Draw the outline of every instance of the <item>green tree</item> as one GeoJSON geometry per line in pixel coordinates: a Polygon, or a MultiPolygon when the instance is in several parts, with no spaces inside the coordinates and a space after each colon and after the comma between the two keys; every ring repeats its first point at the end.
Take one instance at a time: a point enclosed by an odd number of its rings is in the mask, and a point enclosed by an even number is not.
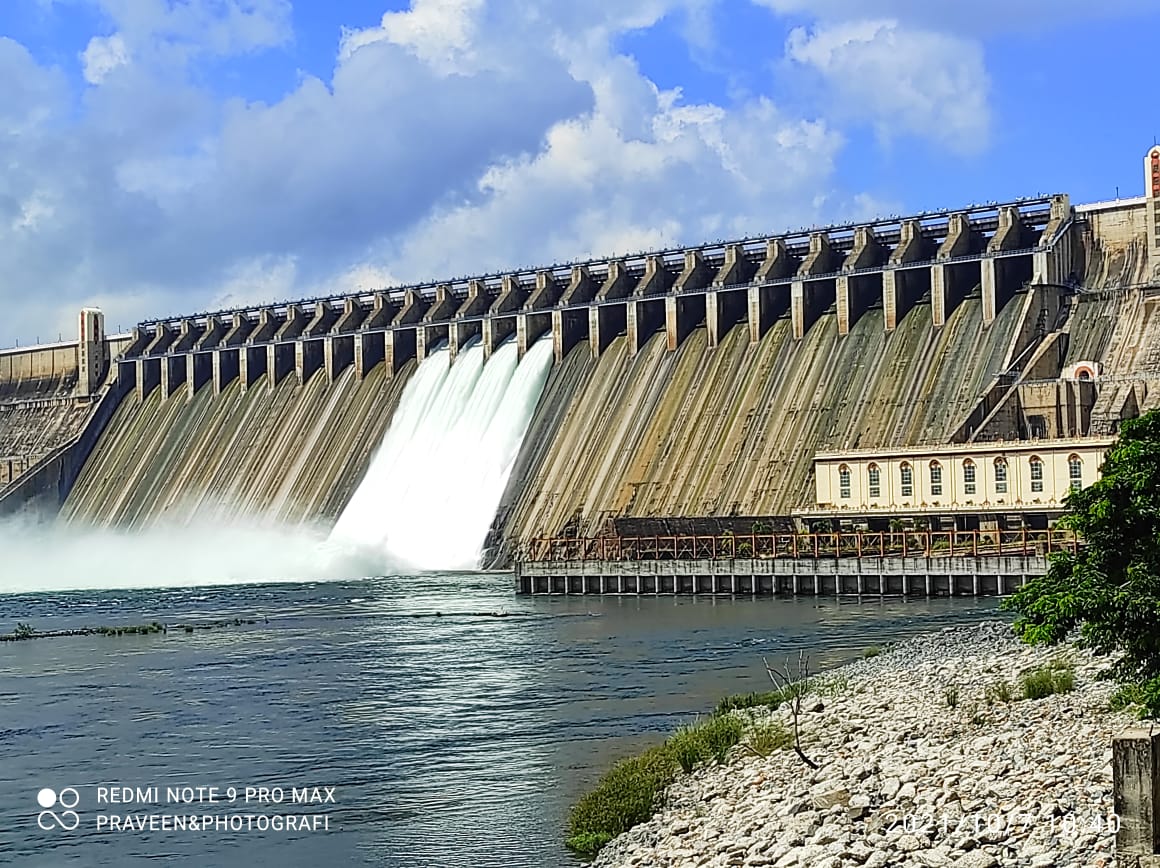
{"type": "Polygon", "coordinates": [[[1053,554],[1046,574],[1032,581],[1004,602],[1004,608],[1016,612],[1015,632],[1029,644],[1057,644],[1079,627],[1079,644],[1101,655],[1115,656],[1107,675],[1137,689],[1148,717],[1160,717],[1160,411],[1154,410],[1139,418],[1122,422],[1120,436],[1101,467],[1101,478],[1089,488],[1070,493],[1061,524],[1077,531],[1084,543],[1078,553],[1053,554]]]}

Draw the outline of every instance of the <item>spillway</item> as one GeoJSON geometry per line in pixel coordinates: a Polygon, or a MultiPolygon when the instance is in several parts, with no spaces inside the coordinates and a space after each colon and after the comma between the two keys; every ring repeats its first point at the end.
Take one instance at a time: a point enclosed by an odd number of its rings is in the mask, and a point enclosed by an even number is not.
{"type": "Polygon", "coordinates": [[[483,345],[476,343],[466,348],[452,364],[445,348],[425,359],[405,389],[392,423],[366,474],[332,531],[331,541],[381,551],[387,561],[420,569],[468,569],[478,567],[484,542],[552,366],[552,341],[540,340],[520,360],[514,340],[501,345],[485,363],[483,345]]]}

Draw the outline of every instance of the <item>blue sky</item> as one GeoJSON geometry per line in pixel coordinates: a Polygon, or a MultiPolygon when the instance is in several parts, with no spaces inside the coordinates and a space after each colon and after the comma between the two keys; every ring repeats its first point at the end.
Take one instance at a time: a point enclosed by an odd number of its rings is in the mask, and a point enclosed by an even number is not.
{"type": "Polygon", "coordinates": [[[1154,0],[977,0],[970,4],[904,0],[539,0],[330,0],[3,0],[0,11],[0,284],[9,314],[0,324],[0,345],[50,338],[70,328],[79,305],[98,304],[116,327],[142,318],[480,272],[1057,191],[1079,202],[1141,193],[1143,152],[1160,132],[1160,115],[1149,109],[1151,36],[1160,21],[1154,0]]]}

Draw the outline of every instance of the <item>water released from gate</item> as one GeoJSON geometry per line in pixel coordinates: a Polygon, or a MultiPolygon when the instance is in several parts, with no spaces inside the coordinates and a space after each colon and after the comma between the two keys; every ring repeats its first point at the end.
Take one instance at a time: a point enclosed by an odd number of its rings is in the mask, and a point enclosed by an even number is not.
{"type": "Polygon", "coordinates": [[[552,341],[540,340],[520,360],[514,340],[502,344],[485,363],[482,343],[472,343],[451,364],[448,349],[440,349],[424,360],[405,389],[392,423],[364,478],[330,534],[331,545],[348,545],[381,552],[388,563],[421,570],[475,569],[479,563],[481,551],[531,418],[543,391],[552,362],[552,341]]]}

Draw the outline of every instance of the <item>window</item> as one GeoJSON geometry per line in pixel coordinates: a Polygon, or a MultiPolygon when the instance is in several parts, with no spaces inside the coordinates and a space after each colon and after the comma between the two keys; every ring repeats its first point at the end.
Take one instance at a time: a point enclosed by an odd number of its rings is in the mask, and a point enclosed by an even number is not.
{"type": "Polygon", "coordinates": [[[976,467],[973,461],[969,459],[964,462],[963,468],[964,488],[965,494],[973,496],[976,492],[976,467]]]}
{"type": "Polygon", "coordinates": [[[849,469],[846,465],[842,465],[839,469],[839,490],[840,498],[848,500],[851,496],[851,474],[849,469]]]}
{"type": "Polygon", "coordinates": [[[1078,490],[1082,488],[1082,469],[1083,463],[1081,458],[1077,455],[1073,455],[1068,458],[1069,478],[1069,485],[1072,490],[1078,490]]]}
{"type": "Polygon", "coordinates": [[[930,486],[930,492],[932,496],[942,496],[942,474],[941,465],[936,461],[931,461],[929,472],[930,486]]]}
{"type": "Polygon", "coordinates": [[[1043,492],[1043,462],[1037,457],[1030,458],[1030,468],[1031,488],[1032,492],[1043,492]]]}
{"type": "Polygon", "coordinates": [[[995,489],[996,493],[1003,494],[1007,493],[1007,464],[1005,460],[1001,458],[996,458],[994,464],[994,469],[995,489]]]}
{"type": "Polygon", "coordinates": [[[870,498],[875,498],[880,497],[881,490],[880,481],[880,470],[877,465],[871,464],[868,470],[868,490],[870,498]]]}
{"type": "Polygon", "coordinates": [[[901,465],[901,485],[900,492],[902,497],[911,497],[913,494],[913,477],[912,468],[907,464],[901,465]]]}

